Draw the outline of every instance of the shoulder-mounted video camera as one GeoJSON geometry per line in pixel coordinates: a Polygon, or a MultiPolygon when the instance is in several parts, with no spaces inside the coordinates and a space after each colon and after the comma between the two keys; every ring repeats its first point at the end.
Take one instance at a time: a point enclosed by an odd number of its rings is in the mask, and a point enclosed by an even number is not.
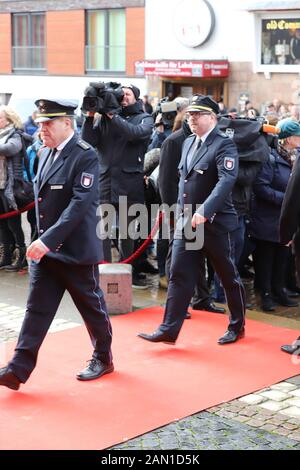
{"type": "Polygon", "coordinates": [[[174,101],[169,101],[168,98],[165,98],[161,99],[157,106],[155,110],[155,116],[159,115],[157,114],[162,114],[162,117],[160,122],[155,124],[157,125],[155,126],[163,125],[165,129],[172,129],[174,124],[175,118],[177,114],[177,103],[174,101]]]}
{"type": "Polygon", "coordinates": [[[121,110],[121,104],[124,94],[123,90],[120,83],[114,82],[90,82],[88,87],[85,89],[83,101],[81,109],[83,113],[88,112],[98,113],[102,114],[109,113],[119,113],[121,110]]]}
{"type": "Polygon", "coordinates": [[[281,130],[275,126],[269,125],[264,117],[249,118],[243,117],[233,119],[229,116],[223,115],[219,117],[218,124],[219,129],[234,141],[237,148],[240,160],[249,161],[257,161],[263,163],[268,160],[270,152],[270,148],[276,148],[278,143],[277,133],[281,130]]]}

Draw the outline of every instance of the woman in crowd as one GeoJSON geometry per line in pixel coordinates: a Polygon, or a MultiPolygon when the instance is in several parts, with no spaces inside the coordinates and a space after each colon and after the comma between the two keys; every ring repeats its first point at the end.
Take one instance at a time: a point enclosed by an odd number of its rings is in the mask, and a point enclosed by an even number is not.
{"type": "MultiPolygon", "coordinates": [[[[17,209],[17,205],[14,195],[14,183],[16,178],[23,179],[22,150],[22,142],[20,134],[18,130],[22,129],[22,121],[15,111],[6,105],[0,106],[0,214],[17,209]]],[[[5,219],[0,219],[0,269],[4,269],[8,271],[18,271],[27,266],[26,257],[26,250],[23,230],[21,224],[21,216],[18,215],[13,217],[5,219]]]]}
{"type": "Polygon", "coordinates": [[[295,150],[299,144],[299,138],[294,138],[300,135],[300,125],[291,119],[285,119],[278,122],[277,126],[281,129],[279,136],[279,143],[276,148],[271,150],[269,161],[263,164],[262,168],[253,187],[254,196],[251,214],[251,232],[256,244],[254,255],[255,275],[255,285],[260,291],[263,310],[268,312],[275,309],[275,301],[282,306],[295,307],[299,304],[288,297],[285,287],[285,277],[289,248],[279,243],[279,220],[282,203],[292,168],[292,163],[295,156],[295,150]]]}

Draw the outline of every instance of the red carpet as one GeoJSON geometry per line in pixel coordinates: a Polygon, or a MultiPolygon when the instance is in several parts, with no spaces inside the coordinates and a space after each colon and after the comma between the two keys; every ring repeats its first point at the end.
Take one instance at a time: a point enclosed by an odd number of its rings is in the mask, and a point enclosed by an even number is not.
{"type": "Polygon", "coordinates": [[[176,346],[148,343],[136,337],[137,331],[152,332],[161,320],[163,308],[156,307],[138,311],[124,316],[113,317],[114,338],[113,347],[116,372],[93,382],[80,382],[75,379],[75,373],[85,365],[85,360],[90,358],[91,349],[85,328],[81,327],[54,334],[49,334],[41,350],[38,365],[28,382],[17,393],[1,386],[0,395],[1,416],[0,425],[0,449],[103,449],[209,407],[253,392],[299,373],[300,367],[292,363],[291,356],[280,352],[279,345],[292,342],[297,335],[296,331],[288,330],[249,320],[246,329],[246,338],[235,344],[224,346],[217,345],[216,340],[225,330],[228,319],[224,316],[194,311],[192,320],[186,321],[176,346]]]}

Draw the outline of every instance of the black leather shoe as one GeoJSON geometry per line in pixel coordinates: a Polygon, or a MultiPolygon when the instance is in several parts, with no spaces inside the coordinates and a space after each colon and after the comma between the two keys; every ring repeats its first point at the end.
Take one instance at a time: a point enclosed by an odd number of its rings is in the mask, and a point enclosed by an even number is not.
{"type": "Polygon", "coordinates": [[[297,340],[290,345],[285,345],[281,346],[281,350],[288,353],[289,354],[294,354],[300,356],[300,335],[297,340]]]}
{"type": "Polygon", "coordinates": [[[217,307],[213,302],[209,302],[211,303],[205,305],[197,304],[193,304],[192,307],[195,310],[201,310],[210,312],[214,313],[223,314],[227,311],[226,310],[225,308],[217,307]]]}
{"type": "Polygon", "coordinates": [[[83,370],[76,375],[76,378],[79,380],[84,381],[96,379],[102,376],[103,375],[110,373],[114,371],[114,366],[111,362],[111,364],[105,364],[99,360],[94,358],[89,361],[89,365],[83,370]]]}
{"type": "Polygon", "coordinates": [[[20,386],[21,383],[19,379],[10,371],[9,367],[5,367],[0,369],[0,385],[6,386],[7,387],[13,390],[18,390],[20,386]]]}
{"type": "Polygon", "coordinates": [[[261,302],[262,309],[264,312],[268,312],[275,311],[275,305],[272,297],[270,293],[269,292],[265,292],[261,294],[262,304],[261,302]]]}
{"type": "Polygon", "coordinates": [[[298,298],[300,295],[300,293],[297,291],[292,290],[288,289],[286,289],[286,293],[288,297],[294,298],[298,298]]]}
{"type": "Polygon", "coordinates": [[[223,336],[218,340],[218,344],[222,344],[221,345],[235,342],[245,336],[245,329],[243,328],[237,333],[233,331],[227,330],[223,336]]]}
{"type": "Polygon", "coordinates": [[[137,266],[138,273],[139,272],[140,272],[152,274],[158,274],[159,272],[160,271],[147,260],[145,260],[137,266]]]}
{"type": "Polygon", "coordinates": [[[167,333],[166,333],[158,330],[151,334],[138,333],[137,337],[138,336],[143,339],[148,341],[156,343],[161,342],[174,345],[176,341],[176,340],[170,337],[167,333]]]}
{"type": "Polygon", "coordinates": [[[284,295],[274,296],[274,300],[280,305],[288,307],[298,307],[299,305],[299,303],[293,300],[289,299],[289,298],[286,294],[284,295]]]}

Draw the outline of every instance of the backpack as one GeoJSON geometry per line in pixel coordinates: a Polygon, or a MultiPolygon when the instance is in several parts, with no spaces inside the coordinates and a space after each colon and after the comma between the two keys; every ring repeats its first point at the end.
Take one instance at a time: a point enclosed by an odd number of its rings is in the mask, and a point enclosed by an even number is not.
{"type": "Polygon", "coordinates": [[[22,153],[22,163],[27,175],[28,181],[26,181],[23,179],[15,178],[13,191],[16,202],[19,209],[23,208],[25,206],[34,200],[33,184],[30,172],[29,161],[27,153],[27,148],[32,144],[33,140],[32,136],[20,129],[16,131],[20,136],[22,144],[21,155],[22,153]]]}

